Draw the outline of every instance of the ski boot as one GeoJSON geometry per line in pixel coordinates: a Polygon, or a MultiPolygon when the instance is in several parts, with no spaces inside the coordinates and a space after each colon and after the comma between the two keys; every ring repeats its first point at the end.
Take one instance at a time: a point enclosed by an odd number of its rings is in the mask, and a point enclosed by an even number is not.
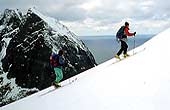
{"type": "Polygon", "coordinates": [[[126,58],[130,56],[129,54],[124,54],[124,58],[126,58]]]}
{"type": "Polygon", "coordinates": [[[53,82],[52,85],[56,88],[62,87],[61,86],[61,84],[60,86],[58,82],[53,82]]]}
{"type": "Polygon", "coordinates": [[[122,59],[117,55],[115,55],[115,59],[116,58],[120,60],[122,59]]]}

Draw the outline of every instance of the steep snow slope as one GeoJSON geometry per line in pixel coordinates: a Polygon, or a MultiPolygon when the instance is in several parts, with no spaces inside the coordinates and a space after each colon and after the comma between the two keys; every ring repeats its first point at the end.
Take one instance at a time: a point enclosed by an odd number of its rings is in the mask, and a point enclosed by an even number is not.
{"type": "MultiPolygon", "coordinates": [[[[56,109],[61,110],[169,110],[170,96],[169,94],[170,90],[170,71],[169,67],[170,63],[170,51],[168,48],[170,45],[170,29],[169,29],[159,34],[149,41],[143,45],[130,52],[131,55],[134,52],[140,51],[139,53],[122,61],[118,63],[112,64],[116,59],[112,59],[98,66],[84,72],[71,79],[77,78],[77,80],[70,84],[62,87],[53,91],[53,87],[48,88],[33,95],[8,105],[1,108],[3,110],[40,110],[52,110],[56,109]],[[51,90],[48,94],[47,92],[51,90]]],[[[63,82],[60,84],[63,85],[69,82],[69,80],[67,80],[63,82]]]]}

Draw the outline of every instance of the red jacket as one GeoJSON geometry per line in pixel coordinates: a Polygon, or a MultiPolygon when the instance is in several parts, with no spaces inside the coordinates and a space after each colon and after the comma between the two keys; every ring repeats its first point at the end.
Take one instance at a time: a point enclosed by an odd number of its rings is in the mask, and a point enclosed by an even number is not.
{"type": "Polygon", "coordinates": [[[126,36],[133,36],[134,34],[135,33],[130,33],[129,30],[128,26],[127,28],[126,26],[124,30],[126,36]]]}

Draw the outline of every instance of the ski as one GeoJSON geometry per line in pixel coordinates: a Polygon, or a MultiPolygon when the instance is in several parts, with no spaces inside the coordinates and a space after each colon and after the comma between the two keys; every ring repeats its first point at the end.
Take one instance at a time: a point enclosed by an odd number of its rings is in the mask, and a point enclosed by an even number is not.
{"type": "Polygon", "coordinates": [[[71,79],[66,79],[68,80],[64,82],[66,83],[62,83],[61,81],[61,85],[59,82],[59,85],[53,85],[55,84],[52,85],[53,87],[54,88],[46,92],[39,95],[40,97],[43,96],[47,95],[47,94],[52,92],[55,91],[55,90],[63,87],[71,84],[77,80],[77,78],[69,78],[71,79]]]}
{"type": "Polygon", "coordinates": [[[144,48],[136,52],[133,51],[133,54],[131,54],[127,57],[122,57],[118,58],[114,57],[116,61],[113,62],[112,64],[113,64],[117,63],[126,59],[139,53],[145,50],[147,48],[144,48]]]}

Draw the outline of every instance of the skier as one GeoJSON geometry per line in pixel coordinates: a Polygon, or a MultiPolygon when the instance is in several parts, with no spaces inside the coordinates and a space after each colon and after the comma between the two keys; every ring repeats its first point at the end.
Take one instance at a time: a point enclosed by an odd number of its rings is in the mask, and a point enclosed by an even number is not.
{"type": "Polygon", "coordinates": [[[124,56],[124,58],[128,57],[130,55],[127,54],[128,44],[126,43],[127,41],[127,36],[135,36],[136,34],[136,32],[132,33],[129,32],[129,23],[127,22],[125,22],[125,25],[121,27],[117,33],[117,36],[116,34],[117,39],[121,42],[121,47],[117,54],[116,53],[115,58],[120,59],[119,55],[123,52],[124,56]],[[123,30],[122,33],[122,35],[120,31],[123,30]]]}
{"type": "Polygon", "coordinates": [[[60,87],[60,85],[58,83],[62,80],[63,76],[63,74],[62,70],[63,66],[65,63],[65,59],[63,55],[64,55],[64,54],[63,50],[59,50],[58,54],[53,53],[50,57],[50,62],[51,66],[55,69],[54,70],[56,77],[55,82],[54,80],[53,85],[56,87],[60,87]]]}

